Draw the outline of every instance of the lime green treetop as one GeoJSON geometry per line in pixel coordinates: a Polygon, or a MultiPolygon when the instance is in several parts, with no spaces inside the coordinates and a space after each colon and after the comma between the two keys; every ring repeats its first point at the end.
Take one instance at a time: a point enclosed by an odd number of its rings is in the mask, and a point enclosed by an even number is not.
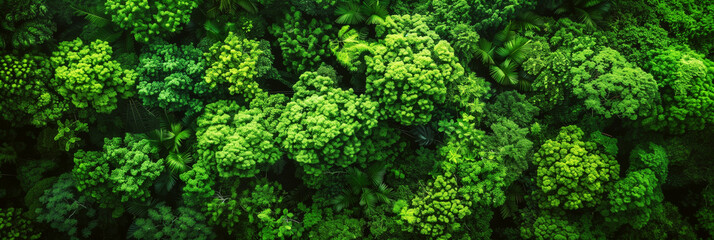
{"type": "Polygon", "coordinates": [[[137,41],[146,43],[158,37],[163,37],[167,35],[182,30],[182,25],[189,22],[193,9],[197,8],[200,1],[194,0],[160,0],[156,1],[142,0],[107,0],[105,4],[106,13],[112,16],[112,21],[116,23],[123,28],[131,31],[137,41]]]}
{"type": "Polygon", "coordinates": [[[106,42],[99,39],[86,45],[80,38],[73,41],[61,42],[51,58],[52,65],[55,69],[55,76],[52,82],[52,86],[57,86],[56,91],[76,108],[83,109],[91,107],[98,113],[109,113],[116,109],[118,98],[126,98],[135,94],[132,88],[135,82],[135,75],[134,71],[122,68],[121,64],[112,59],[113,48],[106,42]]]}
{"type": "Polygon", "coordinates": [[[534,155],[534,163],[537,167],[537,181],[538,189],[535,195],[539,197],[539,206],[543,208],[561,207],[567,210],[573,210],[597,205],[603,198],[606,191],[612,182],[618,180],[620,168],[612,155],[605,153],[597,144],[583,139],[584,132],[574,125],[563,127],[555,139],[547,140],[534,155]]]}

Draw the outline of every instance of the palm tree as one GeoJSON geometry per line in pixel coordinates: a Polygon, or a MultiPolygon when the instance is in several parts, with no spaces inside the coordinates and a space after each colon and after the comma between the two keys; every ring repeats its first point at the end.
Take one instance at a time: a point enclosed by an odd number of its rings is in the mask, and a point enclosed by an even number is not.
{"type": "Polygon", "coordinates": [[[611,5],[609,0],[550,0],[545,2],[545,8],[551,10],[555,15],[562,16],[569,16],[574,18],[585,24],[588,28],[594,29],[597,27],[597,23],[601,22],[604,16],[610,9],[611,5]]]}
{"type": "Polygon", "coordinates": [[[377,0],[364,0],[360,3],[353,1],[348,1],[336,8],[335,13],[339,16],[336,20],[337,23],[342,24],[355,24],[365,22],[368,24],[377,24],[382,23],[388,14],[387,9],[387,5],[377,0]]]}
{"type": "Polygon", "coordinates": [[[184,142],[190,139],[194,135],[191,129],[184,128],[183,123],[168,123],[168,121],[161,121],[161,127],[152,131],[147,134],[147,137],[154,145],[159,147],[159,153],[161,157],[165,156],[167,165],[172,172],[178,173],[182,173],[189,169],[187,165],[192,161],[191,156],[188,152],[182,151],[181,147],[184,142]]]}
{"type": "Polygon", "coordinates": [[[518,68],[525,59],[525,55],[530,46],[531,40],[517,35],[513,28],[518,27],[513,24],[508,24],[505,29],[497,33],[492,41],[481,38],[478,43],[477,52],[482,61],[483,65],[488,68],[491,78],[501,85],[516,85],[523,89],[529,89],[529,83],[525,80],[519,77],[519,72],[518,68]]]}
{"type": "Polygon", "coordinates": [[[346,178],[349,187],[342,190],[342,194],[338,195],[332,202],[336,210],[340,211],[346,208],[357,206],[358,205],[364,208],[364,214],[369,215],[374,214],[376,205],[380,203],[392,204],[392,190],[383,182],[387,167],[385,163],[377,163],[368,168],[366,173],[354,168],[348,169],[346,178]]]}

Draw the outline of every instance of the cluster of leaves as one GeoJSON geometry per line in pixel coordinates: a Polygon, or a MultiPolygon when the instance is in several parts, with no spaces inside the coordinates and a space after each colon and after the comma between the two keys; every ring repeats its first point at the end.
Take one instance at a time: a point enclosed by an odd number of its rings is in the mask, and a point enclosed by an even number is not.
{"type": "Polygon", "coordinates": [[[333,167],[345,168],[355,163],[364,164],[367,159],[355,158],[361,148],[361,139],[369,135],[371,131],[377,124],[377,103],[370,100],[364,95],[358,96],[351,90],[343,90],[336,87],[335,80],[327,76],[320,75],[316,72],[305,72],[293,87],[295,93],[292,99],[287,105],[284,112],[279,118],[278,129],[283,129],[278,136],[278,140],[289,156],[299,164],[308,175],[320,176],[333,167]]]}
{"type": "Polygon", "coordinates": [[[26,54],[22,56],[4,55],[0,60],[0,95],[2,99],[0,103],[0,111],[4,119],[14,124],[30,123],[36,126],[43,126],[60,118],[68,107],[66,102],[59,96],[52,91],[55,87],[52,80],[52,69],[46,57],[26,54]]]}
{"type": "Polygon", "coordinates": [[[139,58],[139,65],[136,71],[138,96],[143,102],[144,106],[152,108],[162,108],[170,112],[182,111],[190,115],[201,111],[207,100],[213,98],[218,91],[211,88],[203,79],[204,72],[207,64],[203,56],[203,52],[192,45],[179,46],[166,43],[156,43],[148,46],[139,58]]]}
{"type": "Polygon", "coordinates": [[[267,41],[257,41],[246,39],[242,39],[230,32],[224,42],[219,42],[214,44],[205,55],[210,66],[206,71],[205,81],[210,85],[210,88],[216,88],[217,84],[228,85],[228,89],[231,94],[241,94],[246,100],[250,100],[263,91],[259,87],[258,80],[278,76],[277,71],[272,66],[273,57],[270,51],[269,45],[267,41]]]}
{"type": "Polygon", "coordinates": [[[5,49],[24,48],[39,45],[51,39],[53,34],[56,30],[56,26],[52,19],[49,9],[44,0],[4,0],[0,2],[4,6],[0,13],[0,19],[2,19],[2,24],[0,27],[0,49],[5,49]]]}
{"type": "Polygon", "coordinates": [[[685,47],[674,47],[654,50],[649,54],[653,57],[645,66],[654,77],[661,92],[661,111],[643,121],[643,124],[653,130],[669,132],[675,134],[681,134],[687,131],[703,130],[707,124],[714,123],[714,100],[712,80],[714,79],[714,62],[697,53],[690,50],[685,47]]]}
{"type": "Polygon", "coordinates": [[[146,217],[136,219],[132,227],[136,228],[130,236],[139,239],[176,239],[180,240],[189,239],[196,239],[200,240],[211,239],[215,237],[210,226],[206,226],[206,216],[192,209],[184,207],[180,207],[174,210],[170,207],[163,204],[158,204],[147,211],[146,217]]]}
{"type": "Polygon", "coordinates": [[[712,136],[714,85],[711,1],[673,0],[612,1],[604,0],[297,0],[0,0],[0,172],[0,239],[68,238],[73,239],[304,239],[705,239],[714,236],[712,136]]]}
{"type": "Polygon", "coordinates": [[[711,26],[714,24],[714,8],[711,1],[700,1],[686,0],[682,1],[662,0],[648,0],[644,2],[651,8],[661,25],[665,26],[669,32],[674,38],[686,41],[706,55],[711,55],[714,50],[714,44],[705,40],[714,37],[714,27],[711,26]]]}
{"type": "Polygon", "coordinates": [[[456,178],[447,172],[443,175],[438,176],[426,186],[424,190],[409,203],[403,200],[397,202],[394,206],[394,211],[399,213],[402,223],[409,231],[416,232],[425,236],[437,239],[448,239],[452,237],[451,233],[455,233],[461,231],[465,228],[459,221],[472,213],[470,209],[472,202],[470,195],[461,193],[458,188],[456,178]]]}
{"type": "Polygon", "coordinates": [[[217,175],[224,178],[237,177],[247,178],[255,176],[262,167],[271,165],[281,158],[282,152],[277,148],[277,143],[274,139],[274,133],[268,130],[263,112],[259,109],[245,109],[234,102],[220,101],[206,106],[204,113],[198,118],[197,143],[199,161],[208,161],[216,164],[217,175]]]}
{"type": "Polygon", "coordinates": [[[116,109],[118,98],[127,98],[135,95],[132,87],[135,82],[136,75],[133,70],[123,69],[120,63],[112,59],[113,48],[105,41],[97,40],[86,45],[80,38],[73,41],[60,42],[57,51],[52,53],[51,62],[56,74],[49,85],[56,87],[55,91],[75,107],[81,109],[92,107],[97,113],[109,113],[116,109]]]}
{"type": "Polygon", "coordinates": [[[102,208],[113,207],[121,207],[121,203],[132,201],[144,202],[150,198],[150,187],[155,179],[160,175],[164,168],[163,159],[157,159],[158,148],[152,145],[149,140],[137,135],[127,134],[124,138],[106,138],[103,151],[88,151],[80,150],[75,153],[74,158],[75,166],[72,171],[72,175],[76,182],[77,190],[98,203],[102,208]]]}
{"type": "Polygon", "coordinates": [[[659,99],[659,94],[657,90],[657,83],[651,75],[627,62],[617,51],[605,47],[596,54],[591,56],[579,66],[571,69],[574,95],[584,100],[587,108],[607,118],[614,116],[634,120],[651,116],[655,113],[659,99]]]}
{"type": "Polygon", "coordinates": [[[276,45],[282,50],[283,62],[287,71],[292,74],[298,75],[306,71],[314,71],[325,61],[332,55],[329,45],[334,30],[332,25],[324,21],[312,18],[308,23],[304,18],[302,12],[291,9],[290,13],[286,14],[282,25],[278,24],[272,25],[269,29],[271,34],[277,37],[276,45]]]}
{"type": "Polygon", "coordinates": [[[41,204],[41,208],[36,209],[37,217],[37,221],[48,223],[51,227],[67,234],[73,239],[87,238],[91,235],[92,231],[98,224],[96,217],[97,211],[87,197],[77,192],[74,181],[71,174],[67,173],[60,176],[56,183],[46,190],[39,200],[41,204]]]}
{"type": "Polygon", "coordinates": [[[131,31],[137,41],[146,43],[154,39],[163,37],[181,30],[183,25],[189,22],[192,11],[197,8],[200,1],[192,0],[162,0],[158,1],[138,0],[121,1],[117,0],[107,0],[105,4],[106,13],[112,16],[112,21],[127,30],[131,31]]]}
{"type": "Polygon", "coordinates": [[[22,216],[23,209],[13,208],[8,208],[6,209],[0,209],[0,231],[2,231],[2,238],[10,240],[18,240],[23,239],[32,240],[39,239],[42,234],[35,231],[30,220],[29,220],[22,216]]]}
{"type": "Polygon", "coordinates": [[[439,131],[444,133],[447,136],[445,144],[439,149],[440,156],[444,159],[438,162],[444,172],[453,173],[455,177],[459,180],[460,186],[459,192],[466,195],[470,196],[475,205],[480,204],[483,206],[499,206],[503,204],[505,200],[505,189],[506,185],[505,178],[507,174],[505,165],[497,158],[495,154],[487,149],[486,145],[487,137],[484,131],[477,129],[473,122],[473,117],[465,116],[456,120],[443,120],[439,122],[439,131]]]}
{"type": "Polygon", "coordinates": [[[586,207],[593,207],[603,199],[605,193],[613,182],[619,179],[620,166],[612,155],[606,153],[596,143],[584,140],[584,134],[582,130],[573,124],[562,128],[555,139],[546,141],[534,155],[533,163],[537,166],[537,184],[539,189],[535,195],[540,199],[538,203],[540,207],[545,208],[561,207],[568,210],[574,210],[586,207]]]}
{"type": "Polygon", "coordinates": [[[426,17],[419,15],[390,16],[386,19],[385,23],[377,26],[377,31],[384,39],[371,45],[371,54],[365,57],[367,69],[366,93],[381,104],[380,112],[384,116],[392,118],[404,125],[419,125],[427,123],[431,120],[432,116],[431,112],[435,110],[437,105],[442,104],[446,101],[447,85],[464,75],[464,69],[454,54],[454,50],[447,41],[439,40],[439,36],[426,25],[426,17]]]}
{"type": "Polygon", "coordinates": [[[482,38],[478,41],[474,51],[480,58],[482,66],[487,68],[490,74],[491,78],[501,85],[515,85],[522,89],[530,89],[529,82],[519,76],[519,67],[526,59],[526,53],[530,47],[531,40],[519,35],[514,31],[515,25],[509,23],[506,27],[495,35],[492,41],[482,38]]]}

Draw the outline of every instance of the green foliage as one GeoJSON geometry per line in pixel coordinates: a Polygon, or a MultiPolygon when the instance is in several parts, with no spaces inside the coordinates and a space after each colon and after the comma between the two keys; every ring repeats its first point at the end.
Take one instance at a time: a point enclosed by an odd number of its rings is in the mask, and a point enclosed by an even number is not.
{"type": "Polygon", "coordinates": [[[210,226],[206,226],[206,217],[201,213],[185,207],[180,207],[175,210],[170,207],[163,204],[159,204],[148,210],[148,215],[144,218],[139,218],[135,220],[134,225],[136,229],[131,236],[140,239],[178,239],[176,240],[193,239],[202,240],[215,238],[210,226]]]}
{"type": "Polygon", "coordinates": [[[521,236],[525,239],[536,239],[540,240],[551,239],[563,240],[578,239],[598,239],[590,228],[592,227],[592,223],[585,218],[574,221],[560,215],[551,213],[543,212],[537,216],[532,226],[525,227],[521,227],[521,236]]]}
{"type": "Polygon", "coordinates": [[[343,26],[338,32],[336,39],[332,39],[329,45],[332,52],[335,56],[338,62],[353,72],[364,71],[366,67],[363,57],[363,55],[371,52],[372,50],[368,42],[364,41],[362,35],[356,30],[347,26],[343,26]]]}
{"type": "Polygon", "coordinates": [[[610,9],[611,5],[610,0],[576,0],[572,1],[556,0],[550,0],[548,1],[544,1],[546,9],[553,12],[556,15],[565,17],[569,17],[575,20],[578,20],[584,24],[589,28],[595,29],[599,23],[603,21],[604,17],[610,9]]]}
{"type": "Polygon", "coordinates": [[[537,166],[537,184],[539,189],[533,193],[539,198],[539,206],[543,208],[561,207],[567,210],[574,210],[597,205],[601,200],[612,182],[619,178],[620,167],[614,157],[604,152],[599,146],[592,142],[583,140],[584,132],[574,125],[562,127],[556,138],[546,141],[534,155],[533,163],[537,166]]]}
{"type": "Polygon", "coordinates": [[[130,30],[136,40],[145,43],[153,39],[163,37],[181,30],[183,25],[189,22],[192,11],[198,7],[199,1],[193,0],[162,0],[158,1],[136,0],[121,1],[119,0],[107,0],[105,4],[106,14],[112,15],[112,21],[127,30],[130,30]]]}
{"type": "Polygon", "coordinates": [[[630,153],[630,168],[634,171],[644,169],[650,169],[658,180],[659,185],[666,183],[668,172],[668,167],[670,162],[668,152],[662,147],[653,143],[649,143],[648,147],[638,146],[630,153]]]}
{"type": "Polygon", "coordinates": [[[211,0],[216,6],[209,11],[217,8],[220,12],[224,13],[235,14],[238,12],[238,8],[250,13],[255,13],[259,10],[257,9],[258,5],[252,0],[211,0]]]}
{"type": "Polygon", "coordinates": [[[139,65],[137,69],[137,84],[138,96],[142,101],[144,106],[152,108],[162,108],[170,112],[183,111],[190,115],[200,112],[208,99],[215,98],[219,92],[211,88],[202,78],[207,64],[203,56],[203,52],[192,45],[184,45],[180,46],[166,43],[155,43],[148,46],[139,58],[139,65]]]}
{"type": "Polygon", "coordinates": [[[53,52],[51,59],[52,65],[55,69],[55,77],[51,82],[58,94],[70,101],[75,108],[83,109],[91,106],[96,111],[100,113],[109,113],[117,108],[117,98],[124,98],[131,97],[134,93],[131,88],[135,82],[135,75],[134,71],[122,68],[121,64],[111,59],[112,49],[105,41],[97,40],[86,46],[80,38],[73,41],[60,42],[57,51],[53,52]]]}
{"type": "Polygon", "coordinates": [[[605,153],[610,154],[608,155],[616,156],[618,153],[619,149],[617,143],[618,145],[618,140],[615,138],[599,131],[596,131],[591,133],[588,140],[602,146],[605,153]]]}
{"type": "Polygon", "coordinates": [[[295,221],[291,218],[295,215],[291,213],[286,209],[278,210],[274,211],[270,208],[266,208],[257,215],[257,217],[260,221],[259,225],[263,227],[258,235],[263,239],[284,239],[291,236],[300,236],[301,232],[299,232],[299,229],[292,229],[295,227],[291,221],[295,221]]]}
{"type": "Polygon", "coordinates": [[[57,120],[58,129],[58,133],[53,139],[61,144],[59,145],[64,145],[64,150],[69,151],[73,148],[80,144],[81,138],[77,136],[78,132],[88,132],[89,130],[87,124],[76,120],[70,122],[68,119],[63,122],[57,120]]]}
{"type": "Polygon", "coordinates": [[[258,80],[277,76],[277,71],[272,66],[273,57],[270,51],[269,45],[267,41],[257,41],[246,39],[242,39],[230,32],[224,41],[213,44],[205,55],[210,66],[206,71],[205,81],[209,84],[211,88],[216,88],[217,84],[228,85],[228,89],[231,94],[239,94],[248,100],[252,99],[263,91],[258,86],[258,80]]]}
{"type": "Polygon", "coordinates": [[[13,125],[20,125],[28,123],[37,126],[44,126],[48,123],[51,123],[60,118],[67,109],[67,103],[51,90],[55,87],[51,82],[52,74],[52,67],[46,57],[27,54],[19,57],[12,55],[3,55],[0,59],[0,97],[0,110],[3,119],[10,121],[13,125]]]}
{"type": "Polygon", "coordinates": [[[345,168],[354,163],[364,163],[365,159],[354,158],[360,150],[361,141],[377,124],[377,104],[369,100],[365,95],[357,96],[351,89],[344,90],[333,87],[335,84],[333,79],[313,72],[305,72],[294,86],[296,92],[292,100],[285,108],[285,112],[281,115],[277,128],[281,130],[278,136],[278,140],[289,156],[299,164],[308,175],[319,176],[332,167],[338,167],[345,168]]]}
{"type": "Polygon", "coordinates": [[[659,97],[657,90],[657,83],[651,75],[627,62],[617,51],[606,47],[586,60],[578,67],[570,69],[574,86],[573,92],[577,97],[584,99],[586,108],[607,118],[615,116],[632,120],[647,118],[655,113],[659,97]]]}
{"type": "Polygon", "coordinates": [[[706,55],[711,55],[714,50],[714,44],[710,41],[706,41],[714,36],[714,8],[712,0],[699,1],[689,0],[671,1],[673,0],[649,0],[645,1],[652,11],[656,14],[655,18],[659,20],[661,25],[665,27],[673,37],[687,41],[694,47],[706,55]]]}
{"type": "Polygon", "coordinates": [[[380,0],[364,0],[360,1],[354,0],[346,0],[336,7],[335,13],[339,17],[334,21],[339,24],[357,24],[363,22],[370,24],[379,24],[383,23],[388,14],[387,7],[388,3],[380,0]]]}
{"type": "Polygon", "coordinates": [[[160,129],[156,129],[145,135],[153,145],[159,148],[159,156],[164,157],[166,166],[173,174],[179,174],[187,171],[189,167],[188,164],[193,161],[191,153],[185,150],[192,148],[194,137],[192,129],[187,128],[180,122],[171,123],[167,121],[162,121],[160,129]]]}
{"type": "Polygon", "coordinates": [[[474,202],[487,206],[499,206],[503,204],[505,200],[505,196],[504,189],[506,185],[505,178],[507,173],[505,165],[500,161],[492,151],[488,150],[486,144],[487,138],[485,134],[482,130],[477,129],[473,122],[473,117],[465,115],[455,121],[451,120],[443,120],[439,122],[439,131],[444,133],[447,137],[444,144],[439,149],[440,156],[447,161],[439,161],[442,171],[453,173],[459,181],[461,188],[458,190],[463,194],[471,196],[474,202]]]}
{"type": "Polygon", "coordinates": [[[609,193],[608,198],[610,208],[603,213],[606,217],[606,221],[617,221],[629,224],[635,229],[641,229],[649,220],[654,205],[659,204],[663,201],[663,196],[659,188],[659,182],[654,172],[649,169],[630,171],[625,178],[621,179],[614,184],[613,188],[609,193]]]}
{"type": "Polygon", "coordinates": [[[709,186],[701,192],[704,202],[704,206],[699,209],[696,214],[696,217],[698,221],[698,228],[705,230],[710,236],[714,236],[714,210],[711,203],[714,202],[714,191],[709,186]]]}
{"type": "Polygon", "coordinates": [[[430,24],[441,37],[448,40],[454,48],[457,54],[465,64],[469,63],[473,57],[479,53],[479,40],[481,40],[479,33],[487,33],[506,25],[510,22],[515,20],[518,13],[534,9],[535,5],[538,1],[528,0],[501,0],[497,1],[475,0],[436,0],[430,2],[430,12],[431,19],[430,24]]]}
{"type": "Polygon", "coordinates": [[[450,105],[459,111],[476,117],[480,120],[490,105],[487,105],[485,100],[490,97],[491,84],[483,78],[477,77],[475,73],[467,73],[462,77],[452,82],[447,87],[447,105],[450,105]]]}
{"type": "Polygon", "coordinates": [[[714,106],[714,97],[712,81],[714,77],[714,62],[705,58],[701,55],[684,47],[672,47],[665,49],[658,49],[650,52],[652,59],[647,63],[646,68],[654,77],[657,82],[662,100],[660,113],[643,120],[642,124],[653,130],[677,134],[681,134],[687,131],[704,129],[707,124],[714,123],[714,111],[710,111],[714,106]]]}
{"type": "Polygon", "coordinates": [[[526,53],[529,51],[531,40],[519,35],[514,31],[515,25],[509,23],[505,28],[497,33],[491,41],[484,38],[480,39],[477,44],[477,48],[475,49],[476,55],[480,57],[482,67],[488,69],[491,78],[501,85],[512,86],[517,86],[521,89],[526,90],[530,88],[530,83],[520,77],[518,68],[526,59],[526,53]]]}
{"type": "Polygon", "coordinates": [[[24,213],[27,218],[33,219],[37,219],[38,215],[37,209],[43,207],[43,203],[39,200],[46,190],[52,187],[55,182],[57,181],[58,177],[51,177],[40,180],[36,183],[29,189],[28,189],[24,199],[25,206],[27,206],[28,211],[24,213]]]}
{"type": "Polygon", "coordinates": [[[0,19],[2,19],[2,24],[0,24],[0,49],[10,49],[25,48],[39,45],[52,38],[52,36],[56,29],[56,25],[52,20],[52,15],[48,12],[48,8],[44,0],[4,0],[0,2],[4,6],[0,13],[0,19]]]}
{"type": "Polygon", "coordinates": [[[377,32],[387,34],[380,42],[371,44],[372,54],[366,57],[367,73],[367,80],[366,93],[381,105],[380,113],[395,120],[404,125],[420,125],[429,122],[437,105],[446,103],[447,86],[464,75],[464,70],[455,55],[453,49],[448,42],[439,39],[437,35],[426,26],[424,17],[420,15],[389,16],[383,25],[378,25],[377,32]]]}
{"type": "Polygon", "coordinates": [[[291,8],[291,11],[285,15],[282,25],[276,24],[272,25],[269,29],[271,34],[277,37],[275,44],[279,46],[282,51],[283,63],[289,73],[298,75],[306,71],[314,71],[332,55],[329,46],[330,39],[333,39],[333,26],[327,22],[314,19],[309,20],[303,19],[302,13],[291,8]]]}
{"type": "Polygon", "coordinates": [[[31,188],[36,184],[41,181],[46,174],[51,171],[58,167],[58,163],[54,161],[50,160],[36,160],[32,161],[26,161],[23,165],[18,168],[18,180],[20,180],[20,185],[22,189],[27,190],[31,188]]]}
{"type": "Polygon", "coordinates": [[[203,160],[216,164],[217,174],[223,178],[237,177],[246,178],[253,177],[263,168],[271,165],[281,158],[282,152],[277,148],[273,133],[266,128],[263,112],[259,109],[244,110],[234,102],[220,101],[206,106],[205,113],[198,118],[197,143],[197,151],[199,155],[199,161],[203,160]]]}
{"type": "Polygon", "coordinates": [[[632,229],[625,226],[626,231],[622,234],[622,238],[642,238],[662,240],[669,239],[697,239],[694,229],[690,223],[686,221],[676,206],[668,202],[663,202],[663,204],[653,206],[652,213],[649,221],[642,229],[632,229]]]}
{"type": "Polygon", "coordinates": [[[36,232],[34,229],[30,220],[25,218],[22,213],[24,209],[14,208],[7,208],[5,209],[0,209],[0,238],[10,240],[30,240],[39,239],[41,236],[41,232],[36,232]]]}
{"type": "Polygon", "coordinates": [[[492,124],[490,129],[494,132],[492,136],[488,136],[485,140],[485,145],[499,158],[501,163],[507,168],[508,175],[506,177],[506,182],[509,184],[519,178],[522,172],[528,169],[528,157],[530,156],[533,143],[526,136],[530,132],[528,128],[522,128],[512,121],[508,119],[502,118],[501,121],[492,124]]]}
{"type": "Polygon", "coordinates": [[[668,32],[655,22],[657,17],[646,14],[651,8],[647,7],[644,2],[633,1],[629,2],[620,2],[616,4],[618,11],[611,13],[617,16],[611,18],[608,31],[604,32],[610,44],[607,45],[615,49],[631,62],[635,63],[639,66],[643,66],[647,59],[647,53],[655,49],[661,49],[666,48],[677,41],[668,37],[668,32]]]}
{"type": "MultiPolygon", "coordinates": [[[[545,56],[539,56],[538,52],[529,52],[537,56],[535,60],[531,57],[532,62],[525,64],[531,68],[528,73],[536,76],[531,85],[533,92],[530,100],[543,111],[550,111],[562,105],[567,106],[573,99],[571,90],[574,86],[571,80],[570,69],[580,66],[585,61],[592,57],[598,49],[597,43],[601,40],[600,36],[590,31],[587,31],[584,25],[576,23],[566,18],[557,21],[555,33],[548,39],[537,40],[539,47],[546,51],[550,49],[552,50],[542,54],[545,56]]],[[[569,114],[580,114],[578,112],[569,114]]]]}
{"type": "Polygon", "coordinates": [[[261,180],[250,185],[255,187],[240,192],[232,190],[231,195],[222,195],[219,191],[216,197],[210,202],[206,204],[209,215],[209,223],[222,226],[231,234],[238,228],[242,236],[246,236],[264,239],[283,239],[297,233],[298,229],[294,226],[295,222],[291,221],[293,216],[287,209],[279,208],[283,201],[282,192],[282,188],[279,184],[261,180]]]}
{"type": "Polygon", "coordinates": [[[216,192],[211,188],[215,185],[215,181],[212,175],[215,170],[212,170],[211,166],[207,158],[199,158],[192,168],[185,172],[180,174],[180,178],[185,184],[182,195],[183,201],[187,206],[196,208],[205,211],[205,204],[211,201],[211,199],[216,192]]]}
{"type": "Polygon", "coordinates": [[[300,11],[312,16],[319,16],[323,17],[327,15],[332,12],[339,1],[337,0],[290,0],[290,4],[300,11]]]}
{"type": "Polygon", "coordinates": [[[248,223],[253,223],[260,229],[257,235],[262,239],[284,239],[296,233],[294,227],[295,223],[290,221],[293,216],[288,210],[278,207],[283,201],[281,185],[277,183],[260,181],[255,184],[255,188],[243,191],[241,201],[241,205],[248,214],[248,223]]]}
{"type": "Polygon", "coordinates": [[[89,238],[93,230],[98,224],[96,217],[96,211],[90,203],[89,199],[76,191],[75,184],[71,174],[67,173],[60,176],[56,183],[39,198],[42,207],[35,210],[38,215],[37,221],[47,223],[53,228],[70,236],[71,239],[84,239],[89,238]]]}
{"type": "Polygon", "coordinates": [[[343,189],[342,193],[332,200],[335,208],[338,211],[358,205],[364,208],[364,212],[366,216],[374,215],[376,211],[376,205],[380,203],[390,204],[392,195],[391,190],[384,182],[384,177],[388,166],[383,163],[378,163],[369,167],[365,173],[355,168],[351,168],[347,170],[347,186],[343,189]]]}
{"type": "Polygon", "coordinates": [[[521,126],[525,127],[534,122],[534,118],[539,114],[540,109],[526,100],[526,96],[515,91],[506,91],[496,96],[494,102],[486,106],[486,124],[493,124],[499,122],[502,118],[506,118],[521,126]]]}
{"type": "Polygon", "coordinates": [[[156,159],[158,150],[155,146],[152,146],[149,140],[136,135],[126,134],[125,138],[106,138],[102,152],[79,150],[74,156],[75,167],[72,171],[78,190],[91,199],[99,203],[101,207],[116,207],[119,202],[137,201],[142,202],[147,200],[150,196],[150,186],[163,170],[163,159],[156,159]]]}
{"type": "MultiPolygon", "coordinates": [[[[262,29],[266,24],[262,19],[255,15],[228,15],[219,13],[215,13],[216,16],[208,18],[203,24],[203,29],[206,33],[206,37],[200,41],[204,42],[209,40],[211,44],[225,40],[227,36],[231,33],[241,37],[251,38],[254,37],[262,37],[266,32],[262,29]]],[[[211,15],[210,9],[207,15],[211,15]]],[[[223,1],[233,1],[231,0],[220,0],[223,1]]],[[[200,47],[203,43],[198,43],[200,47]]]]}
{"type": "Polygon", "coordinates": [[[359,239],[363,237],[363,229],[365,225],[365,220],[352,218],[346,215],[335,215],[331,208],[320,208],[314,203],[309,210],[304,206],[300,206],[302,210],[306,212],[304,215],[303,224],[307,232],[307,236],[311,239],[329,240],[334,239],[348,240],[355,239],[359,239]]]}
{"type": "Polygon", "coordinates": [[[395,212],[398,212],[407,230],[411,232],[416,232],[425,236],[438,239],[448,239],[453,236],[452,233],[457,233],[464,230],[464,227],[459,221],[473,212],[470,209],[472,204],[471,195],[461,193],[458,187],[456,178],[447,172],[443,175],[437,176],[433,182],[429,182],[427,187],[419,192],[418,196],[412,199],[410,205],[403,202],[395,204],[395,212]]]}
{"type": "Polygon", "coordinates": [[[277,125],[279,124],[278,120],[284,111],[286,105],[290,100],[288,97],[282,94],[260,94],[254,99],[250,102],[250,109],[261,109],[263,112],[265,120],[264,123],[266,129],[275,135],[279,132],[277,125]]]}

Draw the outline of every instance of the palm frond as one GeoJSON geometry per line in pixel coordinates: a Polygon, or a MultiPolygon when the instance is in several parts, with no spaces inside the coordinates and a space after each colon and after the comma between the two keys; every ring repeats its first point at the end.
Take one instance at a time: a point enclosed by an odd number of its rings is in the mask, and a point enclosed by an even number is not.
{"type": "Polygon", "coordinates": [[[246,11],[250,13],[257,13],[258,11],[256,4],[251,0],[237,0],[236,4],[238,5],[246,11]]]}
{"type": "Polygon", "coordinates": [[[525,53],[528,49],[530,45],[531,40],[521,37],[516,37],[506,42],[505,42],[504,46],[496,49],[496,53],[501,57],[510,59],[513,62],[519,63],[525,60],[525,53]]]}
{"type": "Polygon", "coordinates": [[[375,186],[378,186],[383,183],[384,177],[386,173],[386,164],[385,164],[381,162],[373,165],[368,169],[369,178],[375,186]]]}
{"type": "Polygon", "coordinates": [[[171,152],[166,158],[166,163],[172,173],[182,173],[188,170],[188,164],[194,161],[189,153],[183,153],[171,152]]]}
{"type": "Polygon", "coordinates": [[[494,50],[493,44],[489,41],[483,38],[480,38],[478,42],[478,47],[476,50],[479,55],[481,59],[483,64],[494,64],[495,62],[493,58],[494,50]]]}
{"type": "Polygon", "coordinates": [[[505,85],[514,85],[518,83],[518,74],[515,70],[515,65],[510,62],[507,58],[505,61],[498,65],[492,65],[489,67],[492,78],[500,84],[505,85]]]}
{"type": "Polygon", "coordinates": [[[540,27],[545,23],[542,17],[531,11],[527,11],[519,14],[516,19],[514,23],[515,28],[520,31],[527,31],[540,30],[540,27]]]}
{"type": "Polygon", "coordinates": [[[103,15],[104,14],[92,12],[91,10],[81,9],[74,6],[70,6],[74,11],[75,9],[75,13],[80,16],[84,16],[86,20],[87,20],[92,24],[102,27],[107,25],[111,23],[111,19],[108,18],[103,15]]]}
{"type": "Polygon", "coordinates": [[[386,4],[381,4],[379,0],[366,1],[362,6],[361,10],[365,16],[369,16],[366,22],[368,24],[382,24],[388,13],[386,4]]]}
{"type": "Polygon", "coordinates": [[[156,199],[150,199],[149,201],[141,203],[132,202],[128,204],[127,208],[126,206],[126,211],[136,217],[146,217],[149,209],[155,206],[158,202],[156,199]]]}
{"type": "Polygon", "coordinates": [[[354,3],[348,3],[350,4],[339,6],[334,12],[339,16],[335,22],[339,24],[356,24],[365,20],[365,18],[360,10],[360,6],[354,3]]]}
{"type": "Polygon", "coordinates": [[[435,136],[434,131],[430,126],[426,125],[419,125],[421,126],[417,126],[413,129],[412,129],[411,133],[416,136],[415,142],[416,142],[421,146],[427,146],[431,144],[434,140],[435,136]]]}
{"type": "Polygon", "coordinates": [[[504,29],[498,32],[494,35],[493,41],[497,43],[501,43],[505,42],[511,38],[516,33],[511,29],[515,28],[513,24],[509,22],[504,29]]]}
{"type": "Polygon", "coordinates": [[[126,239],[131,239],[135,237],[133,236],[136,231],[138,231],[139,227],[136,223],[136,219],[134,219],[131,224],[127,230],[126,239]]]}

